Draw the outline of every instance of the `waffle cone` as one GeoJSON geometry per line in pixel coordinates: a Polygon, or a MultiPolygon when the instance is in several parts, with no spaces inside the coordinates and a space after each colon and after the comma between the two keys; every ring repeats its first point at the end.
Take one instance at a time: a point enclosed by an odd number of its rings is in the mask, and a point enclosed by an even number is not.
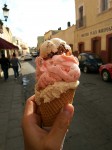
{"type": "Polygon", "coordinates": [[[60,98],[57,98],[48,103],[44,103],[42,100],[41,103],[39,106],[41,115],[42,121],[44,127],[48,127],[52,126],[57,115],[60,111],[63,106],[68,103],[72,103],[73,101],[74,96],[75,94],[75,90],[71,89],[69,90],[65,93],[61,94],[60,98]]]}

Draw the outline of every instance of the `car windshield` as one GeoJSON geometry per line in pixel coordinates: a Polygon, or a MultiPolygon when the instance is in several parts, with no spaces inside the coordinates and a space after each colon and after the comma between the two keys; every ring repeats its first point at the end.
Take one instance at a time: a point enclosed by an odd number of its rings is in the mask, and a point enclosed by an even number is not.
{"type": "Polygon", "coordinates": [[[99,59],[101,58],[97,55],[89,55],[89,59],[99,59]]]}

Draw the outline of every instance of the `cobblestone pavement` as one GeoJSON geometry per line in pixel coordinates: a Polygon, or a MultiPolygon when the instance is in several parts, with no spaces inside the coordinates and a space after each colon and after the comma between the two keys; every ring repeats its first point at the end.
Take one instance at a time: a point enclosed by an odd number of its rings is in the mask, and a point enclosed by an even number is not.
{"type": "Polygon", "coordinates": [[[23,150],[24,148],[22,132],[21,127],[21,120],[23,112],[23,100],[24,98],[21,81],[21,76],[19,79],[15,80],[13,74],[12,69],[9,70],[9,76],[10,74],[8,81],[5,82],[2,77],[1,79],[0,77],[0,150],[23,150]]]}
{"type": "Polygon", "coordinates": [[[82,73],[80,80],[80,84],[76,92],[75,99],[74,97],[75,114],[65,141],[64,150],[112,150],[112,82],[108,83],[103,82],[100,77],[99,74],[86,74],[82,73]]]}

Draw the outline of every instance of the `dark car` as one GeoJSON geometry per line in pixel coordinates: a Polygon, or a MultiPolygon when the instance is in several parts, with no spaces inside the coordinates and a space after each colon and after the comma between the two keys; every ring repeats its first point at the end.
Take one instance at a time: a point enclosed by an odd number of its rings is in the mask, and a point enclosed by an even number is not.
{"type": "Polygon", "coordinates": [[[94,72],[98,72],[99,70],[99,68],[103,63],[102,59],[97,55],[93,53],[80,53],[78,57],[79,62],[79,66],[81,70],[85,73],[90,72],[88,71],[94,72]]]}
{"type": "Polygon", "coordinates": [[[112,79],[112,63],[108,63],[108,64],[101,65],[99,69],[99,72],[104,82],[105,81],[111,81],[112,79]]]}

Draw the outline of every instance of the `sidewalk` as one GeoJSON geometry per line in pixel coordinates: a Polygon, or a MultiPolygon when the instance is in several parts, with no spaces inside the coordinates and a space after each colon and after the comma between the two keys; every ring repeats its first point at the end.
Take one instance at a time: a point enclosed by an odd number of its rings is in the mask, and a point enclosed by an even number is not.
{"type": "Polygon", "coordinates": [[[1,79],[0,77],[0,150],[24,150],[23,138],[22,134],[21,125],[21,120],[23,112],[24,104],[24,98],[22,82],[21,76],[19,79],[15,80],[13,74],[13,70],[11,69],[9,69],[9,77],[8,81],[5,82],[2,77],[1,79]]]}

